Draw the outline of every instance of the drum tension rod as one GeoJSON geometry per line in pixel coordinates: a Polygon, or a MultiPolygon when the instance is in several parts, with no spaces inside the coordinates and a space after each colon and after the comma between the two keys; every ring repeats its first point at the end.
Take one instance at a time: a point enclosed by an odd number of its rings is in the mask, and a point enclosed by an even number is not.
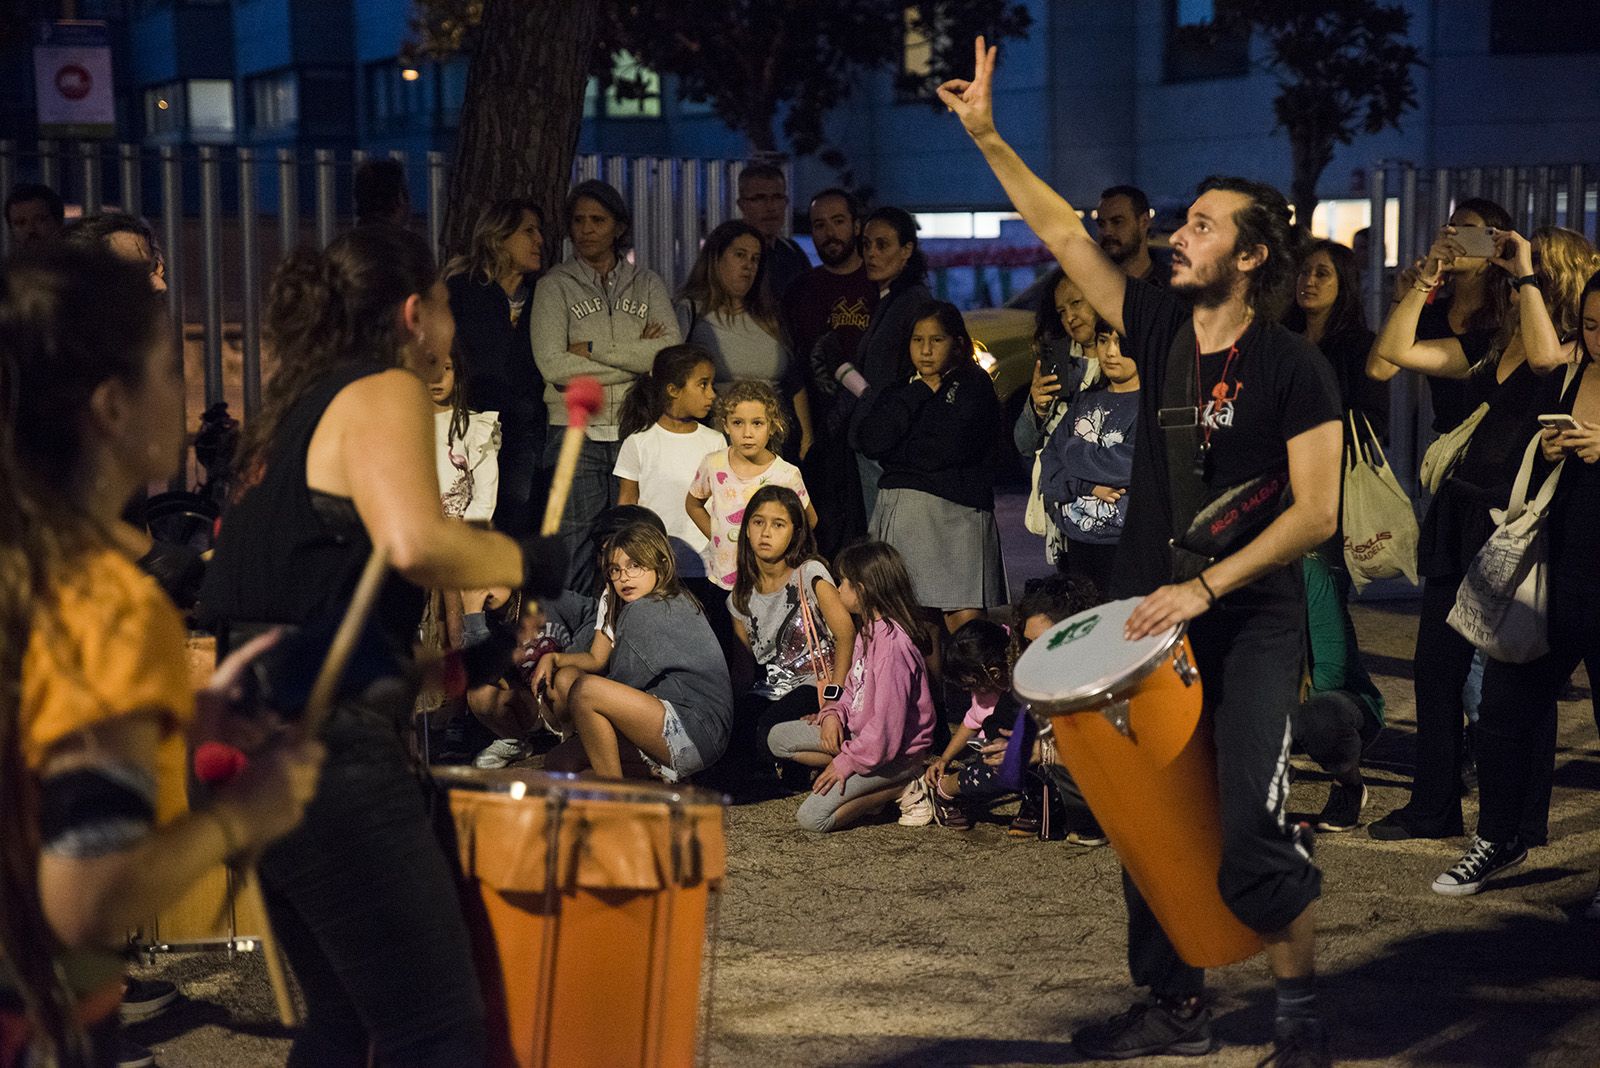
{"type": "Polygon", "coordinates": [[[1132,738],[1129,715],[1129,700],[1125,699],[1113,699],[1101,706],[1100,711],[1104,718],[1125,737],[1132,738]]]}

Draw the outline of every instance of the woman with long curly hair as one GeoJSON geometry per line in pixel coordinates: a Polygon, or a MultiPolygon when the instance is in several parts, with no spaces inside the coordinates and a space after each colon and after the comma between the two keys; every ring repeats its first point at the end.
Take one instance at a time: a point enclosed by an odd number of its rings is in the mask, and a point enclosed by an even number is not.
{"type": "Polygon", "coordinates": [[[424,239],[396,227],[366,227],[337,238],[324,252],[298,251],[280,266],[270,289],[266,324],[280,364],[242,445],[245,490],[228,513],[202,595],[202,609],[226,648],[273,624],[319,629],[342,617],[373,547],[386,549],[393,571],[383,582],[367,632],[374,651],[368,682],[340,695],[322,735],[330,753],[303,827],[263,854],[260,871],[273,926],[299,980],[310,1011],[288,1062],[294,1066],[363,1064],[372,1050],[380,1064],[478,1064],[484,1056],[483,1008],[451,867],[436,838],[406,742],[415,689],[406,668],[428,588],[473,589],[516,587],[540,596],[558,593],[568,561],[554,538],[522,541],[446,518],[441,511],[428,383],[438,378],[456,332],[446,290],[424,239]]]}

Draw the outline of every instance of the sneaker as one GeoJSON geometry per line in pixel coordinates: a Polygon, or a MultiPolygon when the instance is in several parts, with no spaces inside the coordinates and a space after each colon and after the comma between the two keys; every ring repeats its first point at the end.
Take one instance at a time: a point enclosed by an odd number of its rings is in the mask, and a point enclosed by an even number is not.
{"type": "Polygon", "coordinates": [[[938,787],[925,787],[924,789],[932,808],[933,819],[939,826],[956,831],[970,831],[973,826],[971,819],[955,800],[944,797],[938,787]]]}
{"type": "Polygon", "coordinates": [[[473,767],[488,770],[502,769],[516,762],[526,758],[531,754],[531,747],[526,743],[513,739],[497,739],[478,753],[473,760],[473,767]]]}
{"type": "Polygon", "coordinates": [[[1082,1057],[1093,1060],[1120,1060],[1159,1055],[1203,1056],[1214,1052],[1219,1044],[1211,1031],[1212,1016],[1209,1008],[1197,1007],[1186,1014],[1174,1011],[1158,1001],[1136,1003],[1130,1009],[1103,1022],[1082,1029],[1074,1033],[1071,1040],[1074,1050],[1082,1057]]]}
{"type": "Polygon", "coordinates": [[[163,1013],[178,998],[178,991],[175,985],[167,981],[126,978],[124,982],[124,994],[119,1010],[120,1019],[126,1024],[150,1019],[163,1013]]]}
{"type": "Polygon", "coordinates": [[[116,1040],[117,1044],[115,1064],[117,1068],[153,1068],[156,1062],[154,1053],[119,1033],[116,1040]]]}
{"type": "Polygon", "coordinates": [[[1364,784],[1349,786],[1335,782],[1332,786],[1326,803],[1315,824],[1316,830],[1320,832],[1344,832],[1359,827],[1361,814],[1368,800],[1368,791],[1364,784]]]}
{"type": "Polygon", "coordinates": [[[1064,841],[1072,845],[1087,848],[1093,848],[1102,847],[1108,844],[1108,838],[1098,826],[1092,826],[1088,828],[1071,830],[1066,833],[1064,841]]]}
{"type": "Polygon", "coordinates": [[[1035,786],[1023,792],[1018,812],[1009,825],[1007,831],[1008,836],[1015,838],[1032,838],[1038,836],[1043,825],[1043,808],[1038,787],[1035,786]]]}
{"type": "Polygon", "coordinates": [[[1280,1018],[1275,1022],[1274,1051],[1258,1063],[1257,1068],[1332,1068],[1333,1063],[1330,1052],[1327,1031],[1320,1019],[1290,1019],[1280,1018]]]}
{"type": "Polygon", "coordinates": [[[935,819],[934,807],[923,779],[919,777],[910,782],[897,800],[901,810],[898,822],[901,826],[917,827],[929,825],[935,819]]]}
{"type": "Polygon", "coordinates": [[[1442,822],[1431,822],[1418,818],[1405,805],[1369,825],[1368,832],[1370,837],[1377,840],[1392,841],[1412,839],[1435,839],[1459,836],[1464,833],[1464,828],[1458,813],[1453,819],[1442,822]]]}
{"type": "Polygon", "coordinates": [[[1460,861],[1433,881],[1432,889],[1437,893],[1449,896],[1466,896],[1478,893],[1490,878],[1520,865],[1527,859],[1527,848],[1515,839],[1505,843],[1493,843],[1474,834],[1472,843],[1460,861]]]}

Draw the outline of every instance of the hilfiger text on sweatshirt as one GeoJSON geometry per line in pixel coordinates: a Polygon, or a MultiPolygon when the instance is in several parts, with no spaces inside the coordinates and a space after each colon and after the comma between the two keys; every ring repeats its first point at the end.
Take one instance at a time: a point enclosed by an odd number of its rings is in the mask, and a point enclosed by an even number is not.
{"type": "MultiPolygon", "coordinates": [[[[606,303],[600,296],[570,304],[569,313],[574,320],[581,320],[592,314],[606,310],[606,303]]],[[[618,312],[634,316],[642,320],[647,320],[650,306],[648,301],[637,301],[623,297],[618,300],[612,310],[613,314],[618,312]]]]}

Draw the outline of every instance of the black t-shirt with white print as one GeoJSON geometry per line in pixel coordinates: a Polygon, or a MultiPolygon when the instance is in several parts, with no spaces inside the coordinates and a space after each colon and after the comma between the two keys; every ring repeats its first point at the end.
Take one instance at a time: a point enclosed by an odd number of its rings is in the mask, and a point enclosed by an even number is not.
{"type": "MultiPolygon", "coordinates": [[[[1206,482],[1208,498],[1264,474],[1288,470],[1287,441],[1306,430],[1341,418],[1338,388],[1326,360],[1311,342],[1276,323],[1253,322],[1230,363],[1228,350],[1199,354],[1198,388],[1201,426],[1211,428],[1206,482]]],[[[1140,596],[1172,580],[1169,541],[1172,531],[1165,441],[1158,422],[1168,375],[1185,371],[1171,365],[1178,359],[1195,360],[1195,353],[1172,353],[1174,339],[1193,312],[1190,304],[1168,290],[1131,278],[1126,284],[1123,312],[1128,350],[1141,374],[1141,413],[1137,426],[1129,512],[1122,536],[1110,596],[1140,596]]],[[[1336,464],[1326,477],[1337,479],[1342,475],[1336,464]]]]}

